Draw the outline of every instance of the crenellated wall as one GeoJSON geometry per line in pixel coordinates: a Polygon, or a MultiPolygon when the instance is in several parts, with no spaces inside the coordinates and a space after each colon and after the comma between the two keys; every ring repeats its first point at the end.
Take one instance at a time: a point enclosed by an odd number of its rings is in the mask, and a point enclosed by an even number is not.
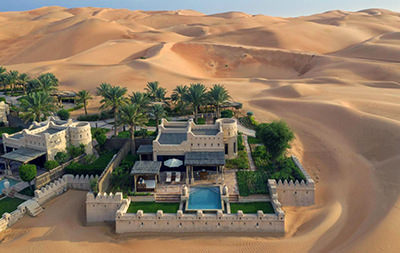
{"type": "Polygon", "coordinates": [[[34,192],[35,196],[33,200],[37,201],[40,205],[55,197],[60,195],[65,192],[69,189],[86,190],[86,191],[90,190],[90,181],[93,179],[97,179],[98,177],[94,177],[93,175],[89,176],[88,175],[84,176],[83,175],[79,176],[78,175],[74,176],[70,174],[66,174],[66,175],[51,183],[34,192]]]}
{"type": "Polygon", "coordinates": [[[104,193],[100,193],[95,197],[93,193],[89,192],[88,191],[86,199],[86,210],[87,224],[102,222],[109,221],[114,221],[117,210],[121,207],[122,203],[127,202],[129,207],[130,200],[124,199],[121,192],[119,192],[114,195],[111,192],[110,194],[104,193]]]}
{"type": "Polygon", "coordinates": [[[161,210],[154,214],[146,214],[140,210],[136,213],[126,213],[126,206],[121,206],[121,209],[117,210],[115,225],[117,233],[146,232],[169,232],[173,233],[186,232],[228,232],[232,233],[255,232],[271,233],[280,235],[284,233],[284,216],[277,214],[265,214],[261,211],[258,211],[257,214],[243,214],[242,210],[234,214],[224,214],[221,210],[214,214],[203,213],[200,209],[196,214],[190,214],[184,213],[180,210],[175,213],[164,214],[161,210]]]}
{"type": "Polygon", "coordinates": [[[116,233],[147,232],[165,233],[172,232],[229,232],[233,233],[240,232],[258,232],[278,234],[279,235],[284,234],[285,228],[285,215],[276,196],[272,203],[275,212],[272,214],[264,214],[261,210],[254,214],[244,214],[241,210],[234,214],[224,214],[221,210],[212,214],[199,211],[196,213],[183,213],[181,209],[174,213],[164,213],[161,209],[154,213],[143,213],[142,209],[135,213],[127,213],[130,204],[130,200],[122,198],[122,194],[118,193],[114,195],[104,193],[94,197],[93,193],[88,193],[86,200],[87,224],[93,223],[115,221],[115,225],[116,233]]]}
{"type": "Polygon", "coordinates": [[[305,170],[299,161],[294,155],[292,158],[297,167],[300,169],[306,178],[306,181],[302,180],[299,182],[298,180],[294,181],[293,180],[287,181],[288,180],[280,181],[270,180],[268,181],[270,192],[273,190],[276,192],[280,203],[285,206],[307,206],[315,204],[315,184],[313,180],[305,170]]]}

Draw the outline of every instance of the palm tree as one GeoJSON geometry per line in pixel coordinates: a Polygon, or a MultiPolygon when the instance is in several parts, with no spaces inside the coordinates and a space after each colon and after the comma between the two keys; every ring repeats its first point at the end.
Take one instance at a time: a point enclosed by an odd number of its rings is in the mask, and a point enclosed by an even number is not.
{"type": "Polygon", "coordinates": [[[100,108],[104,110],[105,109],[110,108],[114,115],[114,134],[116,137],[117,133],[117,116],[119,108],[123,105],[126,104],[126,98],[123,96],[126,94],[127,90],[128,89],[117,86],[111,86],[110,84],[101,96],[103,96],[103,100],[102,98],[101,103],[102,104],[100,108]]]}
{"type": "Polygon", "coordinates": [[[151,109],[151,114],[155,120],[156,122],[156,133],[158,133],[158,127],[160,119],[161,119],[166,116],[165,110],[164,109],[162,105],[158,104],[154,104],[151,109]]]}
{"type": "Polygon", "coordinates": [[[101,96],[105,97],[104,96],[112,86],[110,84],[106,83],[101,83],[99,87],[97,89],[97,95],[99,96],[101,96]]]}
{"type": "Polygon", "coordinates": [[[22,87],[24,92],[24,95],[26,95],[27,86],[30,81],[30,78],[28,74],[24,73],[23,73],[18,76],[18,80],[17,81],[18,85],[22,87]]]}
{"type": "Polygon", "coordinates": [[[9,70],[7,77],[8,81],[8,85],[10,85],[10,88],[13,92],[14,90],[18,80],[19,74],[19,72],[15,70],[11,70],[10,72],[9,70]]]}
{"type": "Polygon", "coordinates": [[[31,120],[40,122],[43,117],[46,118],[53,112],[56,110],[55,102],[53,98],[46,92],[41,91],[39,92],[28,93],[28,95],[20,99],[20,103],[19,110],[22,114],[22,118],[27,122],[31,120]]]}
{"type": "Polygon", "coordinates": [[[118,121],[120,124],[127,125],[129,126],[129,130],[131,139],[131,153],[135,155],[135,138],[134,134],[137,126],[143,126],[147,119],[146,114],[142,111],[140,106],[136,104],[126,104],[122,106],[121,105],[120,110],[118,115],[118,121]]]}
{"type": "Polygon", "coordinates": [[[150,103],[150,98],[148,94],[147,93],[136,91],[138,92],[132,92],[132,95],[129,96],[132,103],[137,105],[142,109],[140,110],[145,111],[149,105],[150,103]]]}
{"type": "Polygon", "coordinates": [[[212,105],[214,105],[216,109],[216,113],[218,118],[220,117],[220,105],[226,102],[230,99],[230,96],[228,92],[223,85],[218,84],[214,84],[213,86],[208,93],[208,96],[212,105]]]}
{"type": "Polygon", "coordinates": [[[5,71],[7,71],[6,68],[5,68],[1,66],[0,67],[0,82],[3,87],[3,92],[5,89],[5,81],[7,72],[5,71]]]}
{"type": "Polygon", "coordinates": [[[187,95],[188,89],[189,88],[185,85],[178,85],[173,91],[172,96],[171,94],[171,99],[176,105],[178,109],[178,110],[182,110],[185,104],[185,102],[184,97],[186,93],[187,95]]]}
{"type": "Polygon", "coordinates": [[[87,109],[88,101],[93,98],[92,97],[89,92],[85,90],[82,90],[77,93],[78,98],[77,101],[78,103],[83,105],[85,113],[86,116],[87,114],[87,109]]]}
{"type": "Polygon", "coordinates": [[[153,81],[155,82],[148,82],[146,87],[145,89],[150,98],[157,102],[161,102],[165,100],[166,90],[165,88],[159,87],[159,85],[158,81],[153,81]]]}
{"type": "Polygon", "coordinates": [[[199,83],[195,84],[191,84],[189,88],[188,87],[188,91],[184,96],[184,101],[192,105],[193,110],[196,122],[197,120],[198,110],[201,105],[203,105],[207,97],[206,88],[203,84],[199,83]]]}
{"type": "Polygon", "coordinates": [[[55,75],[51,73],[46,73],[41,75],[37,78],[38,82],[38,86],[37,88],[41,91],[45,91],[43,92],[49,93],[56,90],[59,82],[55,75]]]}

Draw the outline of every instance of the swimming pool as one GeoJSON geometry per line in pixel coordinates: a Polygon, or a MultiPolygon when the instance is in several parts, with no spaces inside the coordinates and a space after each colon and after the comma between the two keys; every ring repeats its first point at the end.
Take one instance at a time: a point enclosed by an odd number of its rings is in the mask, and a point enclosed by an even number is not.
{"type": "Polygon", "coordinates": [[[223,209],[223,205],[221,199],[221,194],[220,187],[216,186],[210,187],[190,187],[189,198],[186,205],[186,211],[195,211],[199,210],[208,211],[215,211],[223,209]]]}
{"type": "Polygon", "coordinates": [[[19,181],[13,179],[7,178],[3,178],[5,179],[0,180],[0,194],[2,194],[2,192],[5,187],[4,188],[4,184],[7,180],[10,184],[10,187],[18,183],[19,181]]]}

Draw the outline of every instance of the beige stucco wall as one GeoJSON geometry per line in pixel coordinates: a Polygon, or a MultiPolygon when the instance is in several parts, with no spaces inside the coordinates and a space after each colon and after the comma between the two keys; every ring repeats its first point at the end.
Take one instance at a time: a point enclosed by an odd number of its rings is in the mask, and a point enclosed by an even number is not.
{"type": "Polygon", "coordinates": [[[315,184],[313,180],[307,172],[303,167],[296,157],[293,156],[292,158],[295,163],[303,173],[307,180],[295,181],[291,180],[289,181],[285,180],[283,181],[279,180],[277,181],[273,180],[269,180],[269,185],[275,189],[280,203],[285,206],[309,206],[315,204],[315,184]]]}

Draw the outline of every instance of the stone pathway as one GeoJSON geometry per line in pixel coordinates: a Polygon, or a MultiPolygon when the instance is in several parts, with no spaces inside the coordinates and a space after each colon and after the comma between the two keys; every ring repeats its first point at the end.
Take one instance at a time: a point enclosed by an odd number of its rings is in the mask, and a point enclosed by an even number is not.
{"type": "Polygon", "coordinates": [[[237,121],[237,123],[238,131],[244,134],[245,135],[255,137],[256,132],[254,130],[247,128],[242,125],[241,125],[239,121],[237,121]]]}
{"type": "Polygon", "coordinates": [[[248,158],[249,162],[250,168],[251,171],[255,171],[256,169],[256,165],[255,167],[254,161],[252,157],[250,147],[248,143],[248,137],[247,135],[243,135],[243,137],[244,143],[248,158]]]}

